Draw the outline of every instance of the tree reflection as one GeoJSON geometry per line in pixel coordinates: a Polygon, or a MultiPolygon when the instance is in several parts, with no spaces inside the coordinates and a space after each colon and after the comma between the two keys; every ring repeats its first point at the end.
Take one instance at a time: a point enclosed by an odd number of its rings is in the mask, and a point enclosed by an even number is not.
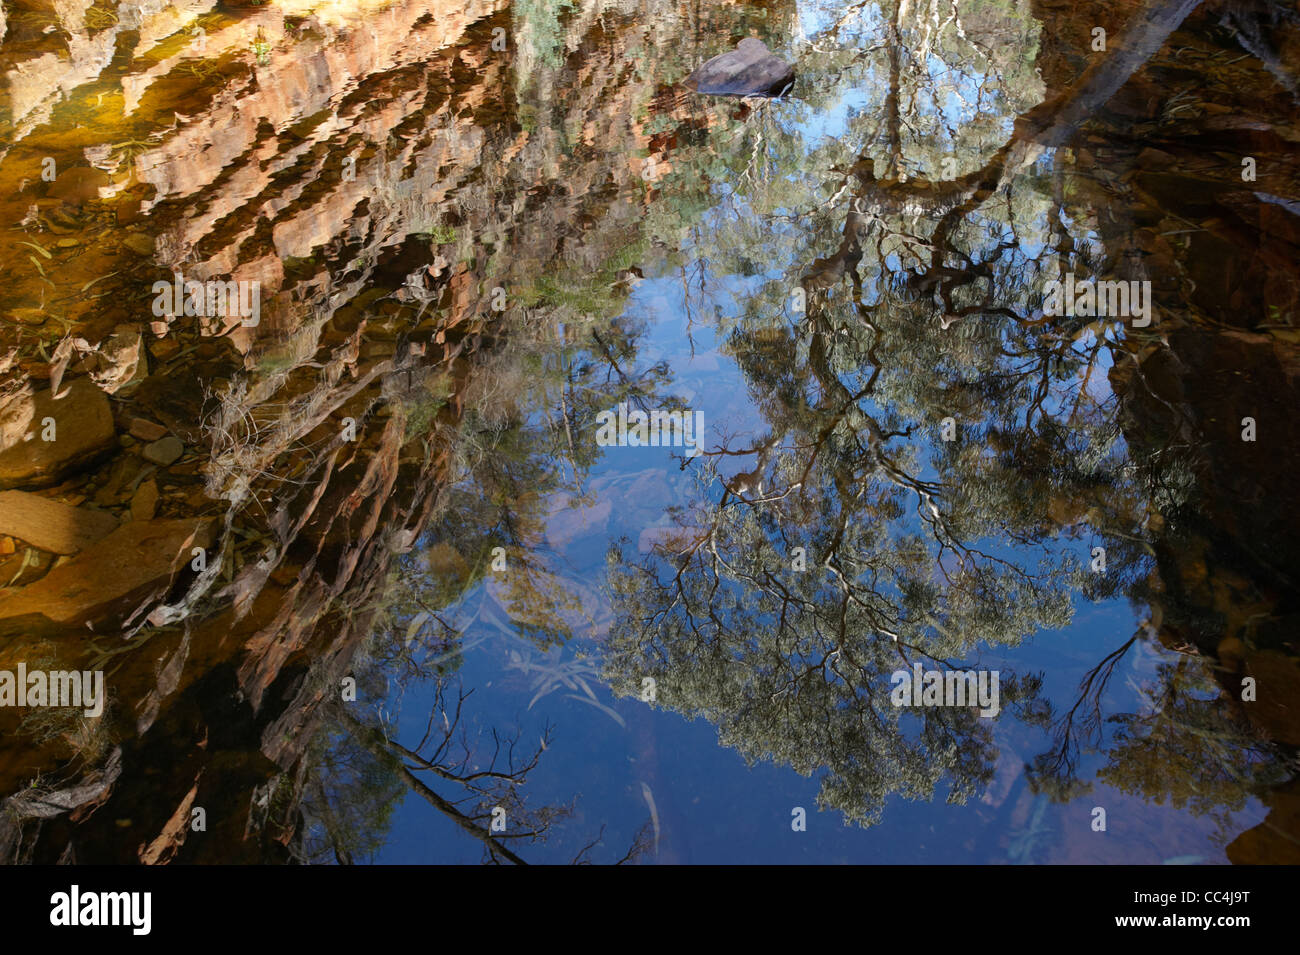
{"type": "MultiPolygon", "coordinates": [[[[917,660],[948,669],[978,663],[978,648],[1006,645],[1070,621],[1073,595],[1146,597],[1152,565],[1152,514],[1178,502],[1188,489],[1175,454],[1158,469],[1133,466],[1121,437],[1119,405],[1103,380],[1125,337],[1116,321],[1042,316],[1043,285],[1069,271],[1106,277],[1129,267],[1087,235],[1091,211],[1067,203],[1060,146],[1160,48],[1196,3],[1151,1],[1137,10],[1123,35],[1068,91],[1038,104],[1029,64],[991,39],[1014,23],[907,23],[904,5],[882,5],[847,51],[844,31],[856,7],[831,29],[840,55],[800,62],[812,90],[867,89],[884,112],[849,116],[846,136],[809,142],[804,126],[773,122],[768,103],[705,159],[677,155],[665,193],[686,209],[703,176],[733,183],[691,236],[703,268],[692,278],[700,296],[737,297],[739,313],[718,320],[771,432],[712,449],[699,467],[701,488],[724,485],[677,509],[678,533],[650,559],[635,562],[621,547],[609,553],[616,621],[608,646],[607,675],[622,694],[639,694],[644,677],[654,677],[659,704],[716,723],[721,740],[752,760],[773,759],[806,775],[823,772],[819,802],[864,825],[879,820],[887,795],[927,799],[946,781],[948,798],[960,802],[988,781],[994,754],[989,726],[968,710],[930,708],[904,716],[887,702],[888,674],[917,660]],[[1062,544],[1085,534],[1103,547],[1107,573],[1087,573],[1062,544]],[[986,121],[946,134],[945,98],[954,93],[986,121]],[[989,119],[999,112],[1008,138],[988,147],[989,119]],[[844,142],[866,143],[858,156],[844,156],[844,142]],[[817,254],[828,231],[838,236],[828,254],[817,254]],[[787,263],[755,277],[757,262],[787,263]]],[[[1077,746],[1100,740],[1102,692],[1131,641],[1116,648],[1091,671],[1072,710],[1053,711],[1032,675],[1004,681],[1007,701],[1020,718],[1056,728],[1060,748],[1037,759],[1033,780],[1064,798],[1077,790],[1077,746]]],[[[1142,789],[1141,765],[1158,737],[1138,716],[1124,716],[1105,780],[1142,789]]],[[[1194,808],[1240,805],[1241,794],[1213,786],[1224,798],[1181,799],[1194,808]]],[[[1215,738],[1250,746],[1235,730],[1215,738]]]]}

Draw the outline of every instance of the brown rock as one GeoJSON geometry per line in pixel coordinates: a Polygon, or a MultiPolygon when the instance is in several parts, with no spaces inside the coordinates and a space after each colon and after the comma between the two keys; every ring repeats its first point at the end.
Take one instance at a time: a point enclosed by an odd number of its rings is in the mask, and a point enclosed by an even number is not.
{"type": "Polygon", "coordinates": [[[143,450],[143,455],[146,460],[164,467],[173,463],[181,457],[184,452],[184,444],[174,436],[167,436],[146,446],[143,450]]]}
{"type": "Polygon", "coordinates": [[[0,491],[0,532],[17,538],[39,549],[62,555],[74,554],[90,546],[116,529],[119,523],[114,516],[105,512],[73,507],[58,501],[22,491],[0,491]]]}
{"type": "Polygon", "coordinates": [[[1300,843],[1293,834],[1300,833],[1300,786],[1294,780],[1263,796],[1262,800],[1271,810],[1264,821],[1239,835],[1225,850],[1229,861],[1236,865],[1300,865],[1300,843]]]}
{"type": "Polygon", "coordinates": [[[1300,711],[1293,702],[1300,687],[1300,663],[1286,654],[1272,649],[1245,654],[1245,674],[1256,679],[1256,701],[1245,701],[1241,704],[1250,720],[1273,741],[1289,745],[1300,745],[1300,711]]]}
{"type": "Polygon", "coordinates": [[[106,395],[89,380],[82,378],[67,384],[61,397],[55,398],[48,389],[37,393],[20,392],[0,407],[0,488],[49,486],[92,463],[117,445],[112,415],[106,395]],[[45,440],[47,419],[53,419],[53,440],[45,440]]]}
{"type": "Polygon", "coordinates": [[[118,458],[112,466],[103,485],[94,494],[94,502],[102,507],[110,507],[120,503],[125,493],[125,488],[134,487],[133,482],[141,469],[141,461],[133,455],[127,455],[118,458]]]}
{"type": "Polygon", "coordinates": [[[52,570],[34,584],[0,595],[0,619],[38,614],[60,625],[75,627],[118,622],[144,602],[160,598],[169,587],[174,575],[190,562],[192,547],[208,547],[212,540],[210,524],[198,519],[127,522],[91,548],[52,570]]]}
{"type": "Polygon", "coordinates": [[[134,521],[148,521],[154,517],[159,499],[159,492],[156,482],[152,479],[142,483],[136,491],[130,506],[131,516],[134,521]]]}
{"type": "MultiPolygon", "coordinates": [[[[22,587],[40,578],[50,569],[55,559],[55,555],[33,548],[23,548],[21,551],[0,560],[0,588],[22,587]]],[[[0,633],[6,632],[1,627],[0,633]]]]}
{"type": "Polygon", "coordinates": [[[107,174],[100,170],[88,167],[77,167],[58,171],[55,180],[48,189],[47,196],[54,198],[77,202],[99,198],[99,187],[109,185],[110,180],[107,174]]]}
{"type": "Polygon", "coordinates": [[[38,326],[43,324],[47,321],[48,317],[45,311],[39,308],[23,307],[11,309],[10,314],[11,319],[21,324],[33,326],[38,326]]]}
{"type": "Polygon", "coordinates": [[[156,441],[164,437],[167,433],[167,429],[163,426],[143,418],[136,417],[131,420],[129,427],[130,434],[141,441],[150,442],[156,441]]]}
{"type": "Polygon", "coordinates": [[[712,58],[687,77],[683,85],[700,93],[727,96],[776,96],[786,90],[793,82],[795,74],[792,66],[770,52],[762,42],[755,38],[747,38],[740,41],[736,49],[712,58]]]}

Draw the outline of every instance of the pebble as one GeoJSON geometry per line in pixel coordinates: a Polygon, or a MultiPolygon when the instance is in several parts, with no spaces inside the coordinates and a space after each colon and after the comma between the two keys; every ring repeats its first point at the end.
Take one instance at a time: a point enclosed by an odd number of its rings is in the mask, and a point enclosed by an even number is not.
{"type": "Polygon", "coordinates": [[[130,504],[130,510],[133,521],[147,521],[152,519],[155,515],[159,498],[159,492],[156,482],[152,479],[142,483],[137,490],[130,504]]]}
{"type": "Polygon", "coordinates": [[[156,442],[168,434],[167,430],[164,426],[140,417],[136,417],[131,420],[128,431],[133,437],[146,442],[156,442]]]}
{"type": "Polygon", "coordinates": [[[146,460],[164,467],[170,465],[179,459],[184,451],[184,445],[179,439],[173,436],[168,436],[144,446],[143,455],[146,460]]]}

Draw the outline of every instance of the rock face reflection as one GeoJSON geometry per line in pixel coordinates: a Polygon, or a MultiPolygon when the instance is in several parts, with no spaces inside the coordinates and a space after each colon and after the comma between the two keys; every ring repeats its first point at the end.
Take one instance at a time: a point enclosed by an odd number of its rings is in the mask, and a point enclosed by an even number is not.
{"type": "Polygon", "coordinates": [[[1075,6],[959,4],[940,17],[899,2],[842,9],[598,3],[302,3],[243,9],[112,4],[0,19],[0,184],[3,339],[0,358],[0,667],[104,670],[110,697],[104,717],[0,708],[0,853],[20,862],[360,862],[383,847],[396,804],[413,795],[491,862],[524,862],[544,836],[558,836],[565,862],[651,859],[674,812],[656,779],[634,791],[646,825],[601,843],[599,808],[533,798],[528,785],[557,741],[511,728],[511,715],[477,711],[457,672],[480,641],[451,611],[499,616],[540,655],[500,663],[532,680],[534,701],[563,686],[598,720],[625,721],[590,685],[717,725],[721,745],[819,779],[819,804],[849,823],[886,825],[888,796],[965,802],[990,834],[979,852],[1016,861],[1122,861],[1078,833],[1042,849],[1051,808],[1095,787],[1213,820],[1231,861],[1294,861],[1296,723],[1294,461],[1300,178],[1291,51],[1300,29],[1262,4],[1203,9],[1193,0],[1075,6]],[[674,365],[656,354],[647,306],[670,285],[743,376],[748,395],[701,395],[710,420],[743,399],[757,427],[716,431],[678,470],[696,489],[636,542],[611,540],[607,580],[569,580],[544,553],[586,521],[654,488],[597,476],[611,455],[592,438],[610,407],[679,407],[674,365]],[[1071,697],[1049,697],[1041,673],[1016,654],[1070,625],[1082,601],[1128,598],[1142,626],[1114,637],[1071,697]],[[673,84],[747,34],[795,64],[800,95],[775,101],[700,98],[673,84]],[[891,672],[999,668],[997,716],[963,706],[902,710],[889,702],[891,672]],[[1044,310],[1048,282],[1150,282],[1153,320],[1044,310]],[[156,282],[226,282],[257,296],[256,317],[157,304],[156,282]],[[1163,654],[1138,708],[1114,711],[1116,675],[1147,647],[1163,654]],[[399,701],[406,690],[431,717],[423,740],[363,701],[399,701]],[[1002,726],[1012,721],[1049,735],[1045,752],[1011,752],[1002,726]],[[600,665],[543,656],[596,636],[600,665]],[[1262,803],[1271,817],[1245,833],[1233,814],[1262,803]],[[512,842],[494,835],[497,809],[512,820],[512,842]]]}
{"type": "MultiPolygon", "coordinates": [[[[301,849],[300,801],[312,788],[322,701],[337,696],[356,649],[388,607],[394,569],[444,507],[446,481],[473,456],[454,436],[470,399],[481,402],[473,417],[500,429],[520,414],[481,372],[506,329],[494,288],[538,311],[563,291],[540,280],[603,269],[608,250],[638,245],[639,170],[606,146],[620,142],[631,155],[647,138],[630,118],[654,90],[645,83],[612,82],[629,50],[618,32],[602,39],[589,10],[568,30],[542,16],[508,17],[498,4],[445,10],[426,3],[394,4],[364,13],[318,4],[239,15],[116,10],[128,38],[128,67],[109,71],[74,42],[71,66],[51,66],[30,29],[9,35],[11,141],[4,158],[8,214],[38,247],[3,294],[19,329],[8,359],[8,487],[48,487],[85,522],[128,520],[112,534],[57,568],[34,546],[7,559],[6,660],[83,657],[109,670],[115,700],[111,721],[7,734],[8,792],[26,788],[36,752],[47,776],[11,804],[4,844],[12,857],[36,861],[286,860],[301,849]],[[147,291],[179,274],[180,281],[257,283],[262,320],[254,327],[208,315],[157,315],[147,291]],[[554,65],[528,75],[491,47],[503,34],[524,59],[591,37],[585,60],[603,79],[582,89],[554,65]],[[51,408],[61,436],[46,446],[32,433],[51,408]],[[112,408],[86,376],[113,371],[112,408]],[[187,839],[193,808],[205,810],[208,839],[187,839]],[[64,173],[35,187],[45,152],[64,173]],[[13,77],[39,73],[43,99],[13,77]],[[554,133],[576,120],[579,138],[570,144],[554,133]],[[160,440],[182,449],[158,459],[160,440]]],[[[606,333],[611,361],[635,347],[606,333]]],[[[519,358],[497,359],[497,386],[519,358]]]]}

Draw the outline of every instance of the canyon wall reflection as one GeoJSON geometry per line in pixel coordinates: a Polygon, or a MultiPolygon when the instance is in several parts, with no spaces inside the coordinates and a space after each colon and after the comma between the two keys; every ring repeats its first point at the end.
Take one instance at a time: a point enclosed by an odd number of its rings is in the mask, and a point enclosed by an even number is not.
{"type": "MultiPolygon", "coordinates": [[[[361,862],[382,850],[402,800],[423,800],[489,861],[555,861],[628,862],[656,858],[662,819],[650,794],[644,826],[605,837],[598,803],[533,797],[530,782],[562,743],[525,735],[510,711],[479,708],[461,669],[490,618],[540,654],[499,661],[544,693],[560,683],[611,713],[591,683],[662,709],[715,723],[721,746],[818,778],[818,803],[850,824],[888,825],[888,799],[976,801],[1004,788],[999,720],[1037,728],[1051,746],[1023,756],[1030,794],[1011,809],[1013,860],[1032,861],[1033,807],[1078,799],[1098,785],[1210,819],[1232,862],[1295,862],[1295,498],[1296,298],[1300,288],[1295,83],[1285,57],[1300,33],[1261,7],[1176,1],[1077,6],[958,4],[950,16],[899,2],[857,6],[489,3],[422,3],[166,7],[129,3],[6,13],[0,50],[2,316],[0,668],[104,670],[110,694],[104,717],[0,708],[0,849],[9,862],[361,862]],[[700,456],[676,462],[688,492],[637,542],[609,537],[605,578],[573,576],[548,556],[559,501],[584,516],[635,502],[601,476],[617,457],[592,439],[605,409],[703,407],[712,422],[741,400],[757,423],[740,434],[714,428],[700,456]],[[713,100],[674,86],[699,63],[752,32],[794,52],[796,89],[784,100],[713,100]],[[640,288],[668,288],[743,377],[744,394],[683,393],[681,365],[660,355],[640,288]],[[1115,636],[1072,694],[1050,693],[1027,648],[1068,629],[1083,605],[1121,598],[1133,604],[1140,627],[1115,636]],[[1001,658],[1001,712],[891,706],[890,673],[913,666],[986,669],[1001,658]],[[1044,314],[1049,283],[1067,277],[1150,282],[1154,318],[1044,314]],[[157,285],[181,278],[257,289],[259,320],[156,308],[157,285]],[[1131,710],[1104,702],[1128,661],[1151,646],[1164,655],[1131,710]],[[587,641],[601,659],[545,669],[541,655],[587,641]],[[388,717],[404,700],[428,714],[423,739],[388,717]],[[1243,833],[1233,814],[1251,804],[1272,814],[1243,833]],[[1088,56],[1096,23],[1110,31],[1108,55],[1088,56]],[[61,436],[30,439],[51,416],[61,436]]],[[[1053,861],[1110,861],[1081,834],[1053,861]]]]}

